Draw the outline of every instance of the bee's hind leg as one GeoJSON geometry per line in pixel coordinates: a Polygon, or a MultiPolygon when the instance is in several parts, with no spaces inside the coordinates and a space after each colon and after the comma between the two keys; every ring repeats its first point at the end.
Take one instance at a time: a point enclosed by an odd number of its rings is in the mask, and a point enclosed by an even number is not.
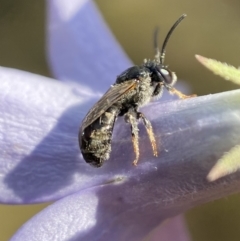
{"type": "Polygon", "coordinates": [[[138,114],[135,109],[130,109],[125,115],[124,117],[126,122],[130,124],[131,126],[132,139],[133,147],[135,155],[135,160],[133,161],[133,165],[136,166],[138,162],[139,158],[139,136],[138,131],[139,133],[137,118],[138,118],[138,114]]]}
{"type": "Polygon", "coordinates": [[[132,140],[133,144],[134,152],[136,156],[134,162],[133,160],[133,165],[135,165],[136,166],[138,162],[140,154],[139,153],[139,138],[138,119],[142,119],[144,125],[146,129],[148,136],[150,140],[154,156],[158,156],[157,147],[156,141],[151,123],[141,112],[137,112],[136,110],[132,108],[125,114],[125,121],[131,125],[132,140]]]}
{"type": "Polygon", "coordinates": [[[153,155],[157,157],[158,156],[156,140],[155,137],[151,123],[145,116],[143,113],[139,112],[137,112],[137,117],[138,119],[141,118],[146,129],[148,136],[150,140],[153,152],[153,155]]]}

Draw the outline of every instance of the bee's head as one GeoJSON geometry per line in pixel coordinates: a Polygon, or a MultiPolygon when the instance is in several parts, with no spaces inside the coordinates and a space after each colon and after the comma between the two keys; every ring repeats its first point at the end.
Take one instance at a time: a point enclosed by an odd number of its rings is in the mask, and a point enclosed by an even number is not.
{"type": "Polygon", "coordinates": [[[154,34],[154,45],[156,52],[154,62],[153,60],[152,65],[150,68],[152,73],[152,77],[154,81],[160,82],[168,89],[172,87],[176,82],[177,78],[176,74],[169,69],[164,65],[164,61],[167,43],[173,31],[178,25],[186,16],[186,14],[183,14],[174,24],[169,31],[163,43],[162,47],[161,52],[159,51],[158,44],[158,27],[156,30],[154,34]]]}

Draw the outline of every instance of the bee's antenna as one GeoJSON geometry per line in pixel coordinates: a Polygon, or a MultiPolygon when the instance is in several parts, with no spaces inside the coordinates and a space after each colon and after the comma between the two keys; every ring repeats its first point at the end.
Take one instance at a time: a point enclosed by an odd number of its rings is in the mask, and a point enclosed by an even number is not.
{"type": "Polygon", "coordinates": [[[159,28],[160,27],[156,27],[154,33],[154,42],[155,56],[155,60],[159,65],[160,63],[160,52],[158,44],[159,28]]]}
{"type": "MultiPolygon", "coordinates": [[[[163,64],[164,62],[165,54],[166,50],[165,49],[168,41],[171,35],[174,30],[178,25],[187,15],[185,14],[183,14],[174,24],[169,31],[163,43],[162,48],[160,54],[160,64],[163,64]]],[[[159,50],[158,51],[159,53],[159,50]]]]}

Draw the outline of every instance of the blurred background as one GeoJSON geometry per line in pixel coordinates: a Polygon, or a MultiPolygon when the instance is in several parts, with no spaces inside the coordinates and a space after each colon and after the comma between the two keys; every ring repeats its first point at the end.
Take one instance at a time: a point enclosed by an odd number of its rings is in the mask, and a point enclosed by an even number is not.
{"type": "MultiPolygon", "coordinates": [[[[194,55],[198,54],[237,66],[240,66],[240,1],[234,0],[150,0],[146,1],[130,0],[113,1],[109,0],[95,0],[96,4],[113,33],[131,60],[136,64],[141,64],[144,58],[153,58],[154,53],[153,46],[153,31],[156,26],[160,26],[160,35],[159,40],[160,44],[171,26],[181,14],[186,13],[187,17],[176,30],[168,43],[165,63],[170,66],[170,69],[177,73],[178,78],[184,80],[192,89],[192,93],[203,95],[235,89],[239,87],[214,75],[203,67],[195,60],[194,55]]],[[[37,1],[27,0],[23,1],[5,0],[0,0],[0,65],[24,70],[51,77],[51,73],[48,67],[45,53],[46,49],[45,43],[46,1],[37,1]]],[[[193,241],[223,241],[227,240],[236,241],[240,239],[240,231],[239,227],[240,221],[240,195],[235,195],[225,199],[216,201],[191,210],[186,213],[187,224],[193,241]]],[[[0,205],[0,241],[6,241],[22,224],[48,204],[43,205],[19,206],[8,206],[0,205]]]]}

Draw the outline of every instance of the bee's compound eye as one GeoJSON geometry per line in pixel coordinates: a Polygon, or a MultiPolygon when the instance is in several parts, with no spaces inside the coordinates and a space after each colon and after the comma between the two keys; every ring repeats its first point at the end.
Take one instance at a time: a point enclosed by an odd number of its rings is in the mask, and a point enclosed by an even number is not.
{"type": "Polygon", "coordinates": [[[175,73],[169,70],[162,68],[161,67],[160,72],[162,77],[164,78],[165,84],[170,85],[174,85],[175,81],[176,83],[177,78],[175,73]]]}

